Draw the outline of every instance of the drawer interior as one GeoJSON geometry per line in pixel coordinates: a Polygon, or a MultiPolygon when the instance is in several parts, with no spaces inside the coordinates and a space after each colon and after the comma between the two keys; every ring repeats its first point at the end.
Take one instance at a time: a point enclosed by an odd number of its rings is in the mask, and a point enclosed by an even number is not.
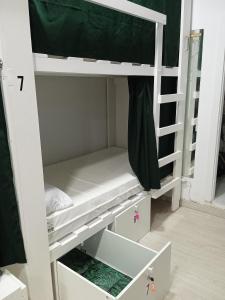
{"type": "Polygon", "coordinates": [[[79,249],[74,249],[60,260],[64,265],[69,266],[72,270],[91,282],[95,285],[99,287],[115,297],[117,297],[120,293],[132,280],[132,278],[118,271],[97,259],[92,257],[83,251],[79,249]]]}
{"type": "Polygon", "coordinates": [[[110,294],[116,298],[131,282],[146,266],[157,254],[157,253],[138,244],[107,230],[103,230],[90,238],[77,248],[71,251],[58,260],[59,262],[86,279],[110,294]]]}

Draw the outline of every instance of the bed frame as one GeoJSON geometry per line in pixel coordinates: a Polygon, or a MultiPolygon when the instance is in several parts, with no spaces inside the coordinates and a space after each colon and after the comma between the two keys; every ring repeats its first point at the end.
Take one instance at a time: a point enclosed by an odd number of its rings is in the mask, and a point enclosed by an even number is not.
{"type": "MultiPolygon", "coordinates": [[[[162,189],[151,192],[151,198],[157,198],[172,190],[172,210],[176,210],[179,206],[181,191],[182,159],[185,109],[185,101],[189,52],[188,47],[188,39],[190,32],[192,0],[182,0],[181,36],[179,64],[179,68],[167,68],[162,66],[163,28],[166,23],[166,16],[125,0],[86,0],[89,2],[131,15],[155,23],[156,29],[155,66],[126,63],[115,63],[107,61],[77,59],[77,58],[58,59],[32,53],[28,4],[28,0],[20,0],[14,1],[2,0],[0,10],[0,68],[2,80],[2,87],[14,173],[16,190],[21,218],[21,223],[28,262],[26,266],[19,267],[19,273],[23,272],[27,278],[31,300],[52,300],[53,296],[50,254],[52,258],[56,244],[51,247],[49,252],[48,237],[46,227],[45,204],[39,199],[44,199],[44,192],[42,162],[37,105],[34,74],[45,75],[52,74],[70,76],[88,75],[109,76],[154,76],[154,113],[157,141],[158,145],[159,137],[173,133],[176,135],[174,153],[159,160],[159,166],[162,167],[174,161],[173,176],[162,183],[162,189]],[[160,129],[160,104],[175,102],[177,105],[176,124],[160,129]],[[177,94],[161,95],[161,76],[178,76],[178,89],[177,94]]],[[[109,225],[108,221],[100,223],[102,228],[94,227],[96,231],[109,225]]]]}
{"type": "Polygon", "coordinates": [[[201,70],[198,69],[198,63],[200,52],[200,45],[202,37],[202,33],[201,30],[192,31],[190,38],[190,54],[189,65],[188,84],[187,88],[186,111],[185,127],[184,140],[184,152],[183,173],[184,177],[194,176],[194,159],[192,159],[192,154],[196,149],[196,142],[193,142],[193,131],[195,131],[197,135],[198,117],[199,116],[195,116],[195,109],[196,101],[198,101],[200,96],[200,91],[197,91],[197,82],[201,77],[201,70]]]}

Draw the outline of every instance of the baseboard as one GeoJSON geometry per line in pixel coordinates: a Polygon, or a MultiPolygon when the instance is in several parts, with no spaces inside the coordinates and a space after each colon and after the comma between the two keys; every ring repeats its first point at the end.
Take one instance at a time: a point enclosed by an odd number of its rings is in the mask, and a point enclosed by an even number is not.
{"type": "Polygon", "coordinates": [[[196,210],[212,215],[225,219],[225,209],[219,208],[212,205],[214,204],[204,203],[199,203],[187,200],[181,200],[181,206],[196,210]]]}

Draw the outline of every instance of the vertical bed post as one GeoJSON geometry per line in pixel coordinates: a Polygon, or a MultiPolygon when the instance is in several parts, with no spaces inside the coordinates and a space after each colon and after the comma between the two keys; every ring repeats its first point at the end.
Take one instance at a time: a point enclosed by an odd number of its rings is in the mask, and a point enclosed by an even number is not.
{"type": "Polygon", "coordinates": [[[200,30],[195,30],[197,31],[192,31],[191,37],[190,48],[190,53],[188,81],[187,87],[186,108],[185,131],[184,149],[183,170],[183,176],[188,177],[194,174],[194,164],[192,167],[192,153],[195,149],[195,144],[193,144],[193,134],[194,126],[198,127],[197,126],[197,120],[198,122],[197,116],[195,119],[195,108],[196,102],[199,96],[196,90],[197,85],[197,81],[200,76],[201,71],[197,69],[198,67],[200,44],[202,35],[200,30]]]}
{"type": "MultiPolygon", "coordinates": [[[[178,89],[177,93],[186,95],[187,85],[188,64],[189,56],[189,45],[188,43],[191,30],[192,3],[192,0],[182,0],[181,23],[180,46],[179,62],[178,79],[178,89]]],[[[173,189],[172,196],[172,209],[173,211],[179,208],[179,206],[181,195],[181,182],[173,189]]],[[[177,103],[176,123],[182,123],[184,127],[185,113],[185,101],[181,101],[177,103]]],[[[183,152],[184,132],[184,128],[177,132],[175,138],[175,152],[179,151],[183,152]]],[[[175,161],[174,165],[173,178],[181,178],[182,174],[182,157],[175,161]]]]}
{"type": "Polygon", "coordinates": [[[35,84],[29,17],[28,0],[22,0],[11,1],[5,0],[0,0],[0,41],[1,43],[0,58],[3,62],[2,74],[2,90],[9,140],[13,169],[15,186],[21,221],[22,232],[24,241],[27,260],[27,264],[23,265],[15,266],[15,272],[20,277],[22,276],[28,286],[30,300],[53,300],[52,280],[51,275],[48,236],[46,220],[46,211],[44,197],[43,173],[41,151],[37,103],[35,89],[35,84]],[[21,83],[21,76],[23,76],[23,86],[21,83]]]}
{"type": "Polygon", "coordinates": [[[115,133],[116,135],[116,125],[115,116],[116,112],[115,93],[115,88],[114,79],[112,78],[107,77],[106,80],[106,109],[107,121],[106,119],[107,125],[107,147],[110,147],[115,146],[116,142],[115,133]]]}
{"type": "Polygon", "coordinates": [[[154,116],[156,135],[157,148],[159,151],[159,138],[160,118],[160,107],[159,98],[161,94],[161,86],[162,66],[162,61],[163,41],[163,24],[157,23],[156,22],[155,51],[155,60],[154,81],[154,116]]]}

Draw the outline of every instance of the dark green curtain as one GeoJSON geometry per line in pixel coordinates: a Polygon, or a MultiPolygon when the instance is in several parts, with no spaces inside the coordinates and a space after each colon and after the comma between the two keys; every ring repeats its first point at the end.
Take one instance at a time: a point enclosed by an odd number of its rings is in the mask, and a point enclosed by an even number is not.
{"type": "MultiPolygon", "coordinates": [[[[33,51],[39,53],[43,53],[68,57],[69,56],[111,60],[154,64],[155,24],[130,16],[107,9],[87,2],[83,0],[29,0],[31,30],[33,51]]],[[[139,4],[167,15],[167,23],[164,34],[164,49],[163,56],[164,64],[168,66],[176,66],[179,50],[180,15],[181,5],[181,0],[133,0],[132,2],[139,4]]]]}
{"type": "MultiPolygon", "coordinates": [[[[69,56],[143,63],[154,64],[155,46],[155,24],[92,4],[82,0],[29,0],[32,41],[33,51],[37,53],[43,53],[67,57],[69,56]]],[[[160,187],[159,176],[155,140],[152,106],[153,88],[153,78],[129,78],[130,104],[129,121],[129,133],[129,145],[128,149],[131,165],[143,186],[148,190],[152,187],[160,187]]],[[[179,54],[181,0],[134,0],[130,1],[167,15],[167,24],[164,30],[163,64],[167,66],[177,66],[179,54]]],[[[159,144],[159,157],[173,152],[174,146],[174,135],[161,138],[159,144]]],[[[161,120],[165,127],[175,119],[176,107],[172,105],[161,108],[161,120]]],[[[162,92],[172,93],[176,84],[173,78],[166,78],[163,83],[162,92]]],[[[171,173],[173,166],[169,165],[160,170],[160,177],[162,178],[171,173]]]]}
{"type": "Polygon", "coordinates": [[[152,95],[153,85],[153,81],[151,78],[141,77],[130,77],[128,81],[129,85],[130,102],[129,105],[129,123],[128,138],[129,160],[132,168],[144,188],[148,191],[153,188],[156,189],[160,188],[160,176],[157,156],[157,152],[154,123],[153,114],[153,99],[152,95]]]}
{"type": "Polygon", "coordinates": [[[10,265],[16,263],[26,263],[25,253],[24,248],[22,235],[20,225],[19,215],[15,193],[14,187],[12,170],[11,165],[10,153],[8,143],[6,125],[5,120],[3,103],[2,94],[0,88],[0,267],[10,265]]]}

